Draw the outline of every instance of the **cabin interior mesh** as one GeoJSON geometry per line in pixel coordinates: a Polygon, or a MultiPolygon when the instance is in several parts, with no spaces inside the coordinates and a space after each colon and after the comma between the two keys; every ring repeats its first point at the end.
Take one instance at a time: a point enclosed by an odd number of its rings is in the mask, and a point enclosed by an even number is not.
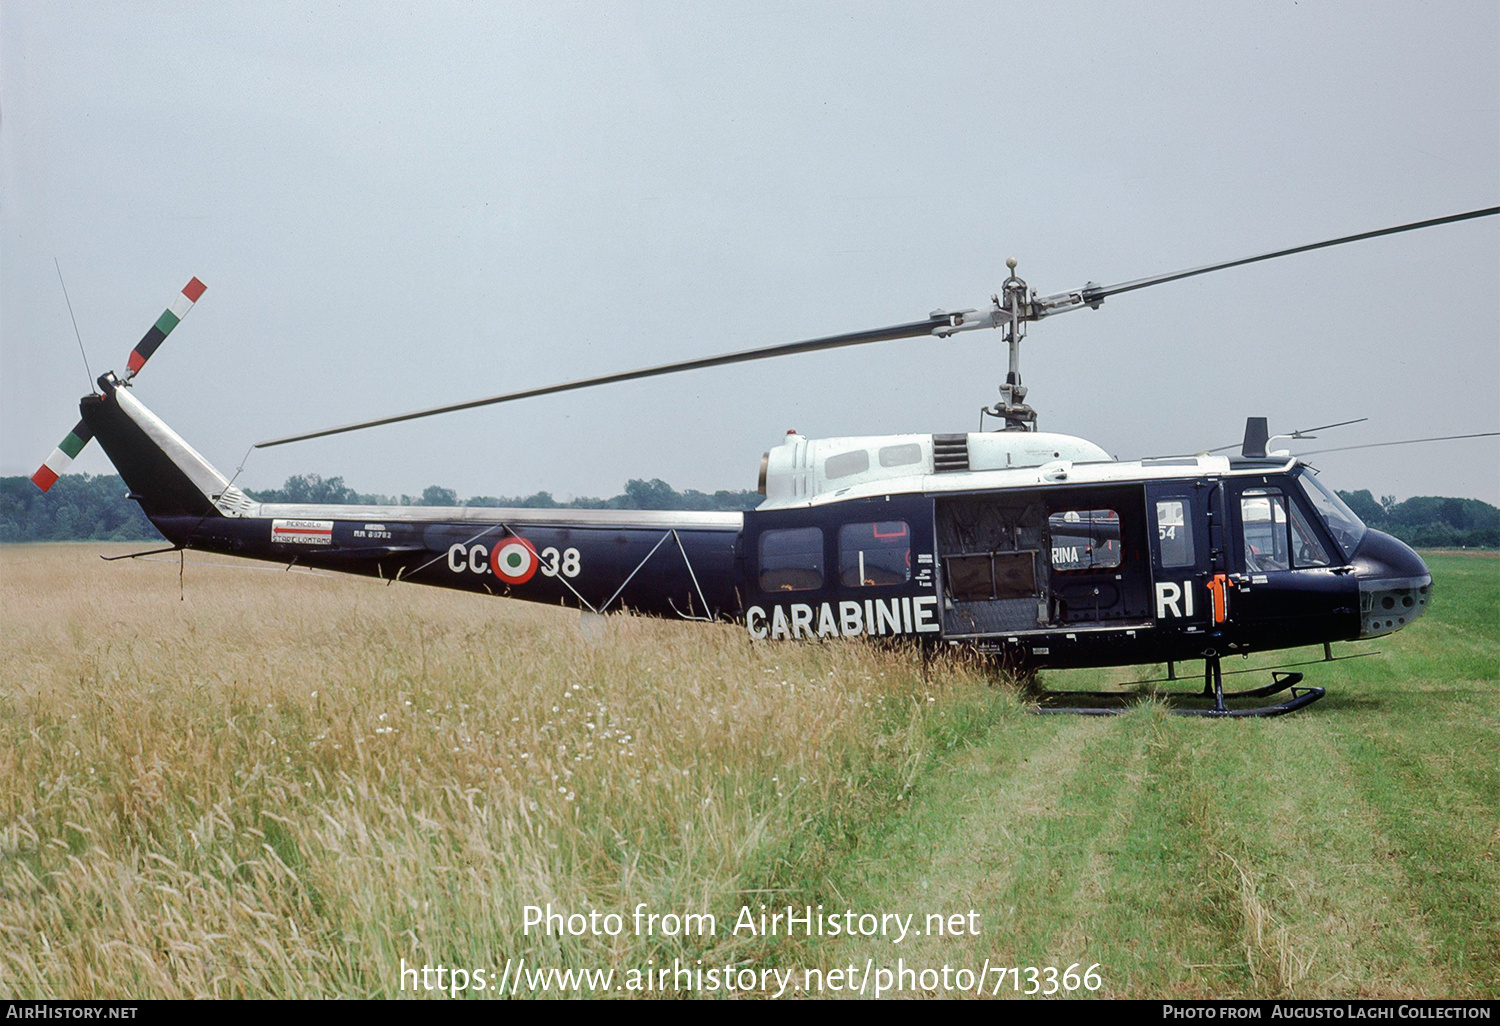
{"type": "Polygon", "coordinates": [[[939,548],[943,555],[944,627],[949,636],[1031,629],[1040,624],[1049,603],[1041,559],[1044,548],[1047,514],[1045,506],[1036,502],[1018,503],[1003,496],[964,496],[938,501],[936,522],[939,548]]]}

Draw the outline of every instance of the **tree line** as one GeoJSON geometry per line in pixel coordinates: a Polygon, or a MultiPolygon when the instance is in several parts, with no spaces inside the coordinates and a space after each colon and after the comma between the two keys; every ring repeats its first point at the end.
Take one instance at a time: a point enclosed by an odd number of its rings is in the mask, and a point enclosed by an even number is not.
{"type": "MultiPolygon", "coordinates": [[[[118,475],[77,475],[62,476],[48,493],[42,493],[24,476],[0,478],[0,542],[70,541],[77,540],[123,541],[158,540],[160,536],[135,503],[126,497],[127,490],[118,475]]],[[[326,478],[313,474],[292,476],[278,489],[246,492],[260,502],[527,508],[682,510],[747,510],[763,500],[757,492],[724,490],[708,493],[690,489],[680,493],[661,479],[628,481],[623,492],[609,499],[581,498],[562,503],[545,491],[522,497],[479,496],[460,501],[453,489],[432,485],[416,496],[358,493],[338,477],[326,478]]],[[[1368,490],[1337,493],[1365,523],[1418,547],[1500,547],[1500,509],[1477,499],[1422,496],[1396,502],[1394,495],[1376,499],[1368,490]]]]}
{"type": "Polygon", "coordinates": [[[1368,526],[1395,536],[1415,547],[1430,548],[1492,548],[1500,546],[1500,509],[1477,499],[1426,496],[1414,497],[1398,503],[1390,494],[1376,500],[1368,489],[1353,492],[1339,491],[1338,495],[1368,526]]]}

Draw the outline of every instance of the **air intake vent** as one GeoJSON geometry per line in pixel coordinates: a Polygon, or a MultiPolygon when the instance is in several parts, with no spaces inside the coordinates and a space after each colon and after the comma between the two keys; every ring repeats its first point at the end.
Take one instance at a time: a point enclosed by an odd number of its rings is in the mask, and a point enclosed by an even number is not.
{"type": "Polygon", "coordinates": [[[933,438],[934,448],[934,471],[938,473],[961,471],[967,471],[969,467],[968,438],[967,434],[935,434],[933,438]]]}

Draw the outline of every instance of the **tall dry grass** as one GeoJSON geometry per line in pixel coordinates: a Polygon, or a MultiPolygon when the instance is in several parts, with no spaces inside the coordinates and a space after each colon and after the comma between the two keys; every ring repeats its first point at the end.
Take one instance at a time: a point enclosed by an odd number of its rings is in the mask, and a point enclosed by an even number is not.
{"type": "Polygon", "coordinates": [[[596,631],[581,631],[576,613],[415,587],[188,565],[180,599],[176,563],[99,563],[97,545],[0,548],[0,936],[0,997],[378,996],[400,993],[399,962],[492,969],[519,955],[559,966],[643,965],[649,957],[752,958],[723,933],[737,908],[813,884],[829,853],[897,805],[926,753],[1015,708],[972,667],[854,645],[752,645],[740,629],[612,617],[596,631]],[[522,906],[550,904],[562,911],[716,912],[722,919],[718,938],[523,936],[522,906]]]}

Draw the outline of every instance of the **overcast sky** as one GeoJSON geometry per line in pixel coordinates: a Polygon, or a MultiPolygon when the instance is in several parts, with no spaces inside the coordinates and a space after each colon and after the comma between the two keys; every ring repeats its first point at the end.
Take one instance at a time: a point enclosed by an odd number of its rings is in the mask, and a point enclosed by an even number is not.
{"type": "MultiPolygon", "coordinates": [[[[135,393],[231,476],[253,441],[558,380],[919,319],[933,309],[982,306],[1004,277],[1006,256],[1041,293],[1132,278],[1500,203],[1500,7],[1490,0],[1422,5],[1361,2],[848,4],[0,3],[0,474],[30,474],[72,425],[88,383],[53,262],[60,261],[93,371],[122,370],[129,349],[194,274],[209,290],[140,376],[135,393]]],[[[1268,415],[1275,432],[1368,415],[1319,445],[1500,430],[1500,218],[1488,218],[1163,285],[1032,326],[1022,370],[1044,429],[1087,436],[1123,459],[1209,447],[1239,439],[1246,415],[1268,415]]],[[[255,453],[238,483],[272,488],[293,472],[341,476],[359,491],[414,492],[437,483],[467,494],[613,495],[632,477],[660,477],[679,488],[754,488],[759,455],[792,427],[809,436],[972,430],[1005,371],[998,331],[910,340],[613,386],[255,453]]],[[[1314,460],[1335,487],[1500,499],[1500,439],[1334,454],[1314,460]]],[[[73,468],[109,472],[96,445],[73,468]]]]}

